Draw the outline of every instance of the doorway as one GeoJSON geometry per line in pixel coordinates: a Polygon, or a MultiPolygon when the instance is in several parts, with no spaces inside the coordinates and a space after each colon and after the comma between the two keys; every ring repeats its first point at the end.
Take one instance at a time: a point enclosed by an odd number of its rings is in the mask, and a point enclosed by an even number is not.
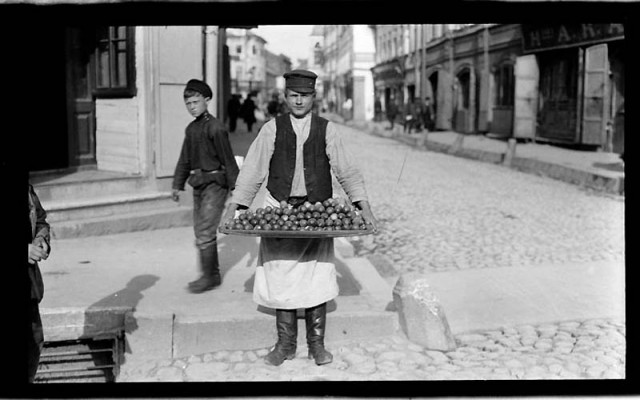
{"type": "Polygon", "coordinates": [[[47,122],[34,132],[30,146],[30,155],[27,166],[30,172],[60,171],[82,167],[94,167],[96,163],[95,150],[95,102],[92,95],[93,85],[91,70],[91,59],[94,39],[93,28],[85,29],[50,26],[47,30],[47,44],[31,43],[30,46],[39,49],[37,63],[46,60],[46,68],[39,69],[39,80],[40,93],[32,94],[46,99],[37,110],[39,120],[47,122]]]}
{"type": "Polygon", "coordinates": [[[491,133],[495,134],[502,137],[508,137],[512,136],[513,130],[514,113],[515,91],[515,81],[514,66],[512,62],[504,62],[496,68],[493,74],[494,85],[493,102],[493,110],[492,108],[493,119],[491,123],[491,133]]]}
{"type": "Polygon", "coordinates": [[[94,29],[68,28],[66,38],[66,54],[68,54],[66,70],[67,74],[66,86],[67,98],[68,150],[68,163],[70,167],[96,165],[96,137],[95,102],[93,91],[95,86],[93,70],[93,56],[96,44],[94,29]]]}
{"type": "Polygon", "coordinates": [[[47,45],[42,44],[42,38],[34,39],[29,38],[22,46],[38,49],[29,60],[21,60],[26,64],[37,65],[45,60],[46,66],[38,69],[38,93],[25,93],[25,95],[41,99],[37,107],[31,111],[38,114],[37,120],[42,121],[38,128],[29,132],[29,156],[26,160],[26,166],[30,172],[60,169],[66,168],[68,164],[66,105],[66,80],[65,29],[60,27],[47,26],[47,45]]]}
{"type": "Polygon", "coordinates": [[[438,71],[435,71],[429,76],[428,80],[430,85],[431,91],[431,96],[430,94],[432,109],[433,107],[433,117],[436,127],[439,127],[438,120],[439,119],[438,112],[438,105],[439,101],[438,94],[438,71]]]}
{"type": "Polygon", "coordinates": [[[471,87],[471,76],[469,68],[464,68],[456,77],[456,90],[454,100],[454,130],[463,133],[468,133],[471,129],[469,120],[470,114],[471,95],[470,91],[471,87]]]}
{"type": "Polygon", "coordinates": [[[561,142],[576,143],[578,134],[578,80],[580,68],[579,61],[579,51],[577,47],[572,49],[556,50],[540,53],[538,57],[540,68],[540,82],[539,117],[537,134],[540,138],[561,142]]]}

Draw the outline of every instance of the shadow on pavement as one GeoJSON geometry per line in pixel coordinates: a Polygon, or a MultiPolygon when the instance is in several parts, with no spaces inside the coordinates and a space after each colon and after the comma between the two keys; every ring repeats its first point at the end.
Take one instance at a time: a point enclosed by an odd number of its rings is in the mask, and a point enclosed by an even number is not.
{"type": "MultiPolygon", "coordinates": [[[[133,277],[127,284],[125,288],[107,296],[99,300],[88,307],[85,312],[84,325],[84,332],[81,338],[94,338],[100,326],[112,326],[116,327],[124,325],[124,333],[129,334],[136,330],[138,327],[134,314],[137,306],[144,296],[142,292],[154,286],[160,278],[156,275],[146,274],[133,277]],[[130,315],[127,317],[126,313],[130,311],[130,315]]],[[[95,365],[100,365],[105,359],[97,353],[92,356],[95,365]]],[[[124,352],[131,353],[126,334],[124,340],[124,352]]],[[[101,348],[90,342],[88,346],[92,350],[97,350],[101,348]]],[[[120,354],[120,362],[124,364],[124,354],[120,354]]]]}

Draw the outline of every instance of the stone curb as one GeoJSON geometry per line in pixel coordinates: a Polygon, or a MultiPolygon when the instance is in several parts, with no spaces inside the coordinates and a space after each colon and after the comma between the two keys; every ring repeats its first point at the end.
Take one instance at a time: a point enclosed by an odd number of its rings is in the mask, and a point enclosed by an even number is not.
{"type": "Polygon", "coordinates": [[[455,156],[496,164],[501,164],[518,171],[545,176],[572,184],[610,194],[619,195],[624,195],[624,177],[612,177],[601,174],[576,169],[561,165],[533,159],[515,156],[509,160],[509,165],[505,165],[506,152],[498,152],[476,149],[472,149],[430,141],[428,138],[399,135],[397,131],[381,132],[376,127],[365,121],[346,121],[345,125],[360,129],[376,136],[390,138],[421,149],[449,154],[455,156]]]}

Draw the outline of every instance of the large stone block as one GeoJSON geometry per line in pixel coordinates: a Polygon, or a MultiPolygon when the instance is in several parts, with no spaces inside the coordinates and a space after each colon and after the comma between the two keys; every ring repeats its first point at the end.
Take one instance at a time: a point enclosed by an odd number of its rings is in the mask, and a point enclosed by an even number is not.
{"type": "Polygon", "coordinates": [[[173,355],[172,351],[173,337],[173,314],[169,312],[157,315],[139,315],[135,312],[131,312],[126,315],[125,321],[126,343],[126,356],[127,362],[132,361],[134,362],[157,359],[170,359],[173,355]]]}
{"type": "Polygon", "coordinates": [[[426,278],[417,274],[405,274],[400,277],[395,286],[393,292],[394,303],[399,314],[399,322],[408,339],[430,350],[450,351],[456,348],[455,340],[452,334],[443,308],[430,287],[426,278]]]}

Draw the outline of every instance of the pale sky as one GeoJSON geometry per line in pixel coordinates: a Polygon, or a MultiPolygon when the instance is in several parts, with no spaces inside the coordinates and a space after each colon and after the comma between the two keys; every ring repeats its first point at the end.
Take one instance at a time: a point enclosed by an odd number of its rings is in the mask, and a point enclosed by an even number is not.
{"type": "Polygon", "coordinates": [[[310,35],[314,25],[260,25],[256,28],[250,31],[262,37],[267,41],[266,48],[271,52],[277,54],[284,54],[290,58],[295,67],[299,58],[308,59],[310,55],[310,35]]]}

